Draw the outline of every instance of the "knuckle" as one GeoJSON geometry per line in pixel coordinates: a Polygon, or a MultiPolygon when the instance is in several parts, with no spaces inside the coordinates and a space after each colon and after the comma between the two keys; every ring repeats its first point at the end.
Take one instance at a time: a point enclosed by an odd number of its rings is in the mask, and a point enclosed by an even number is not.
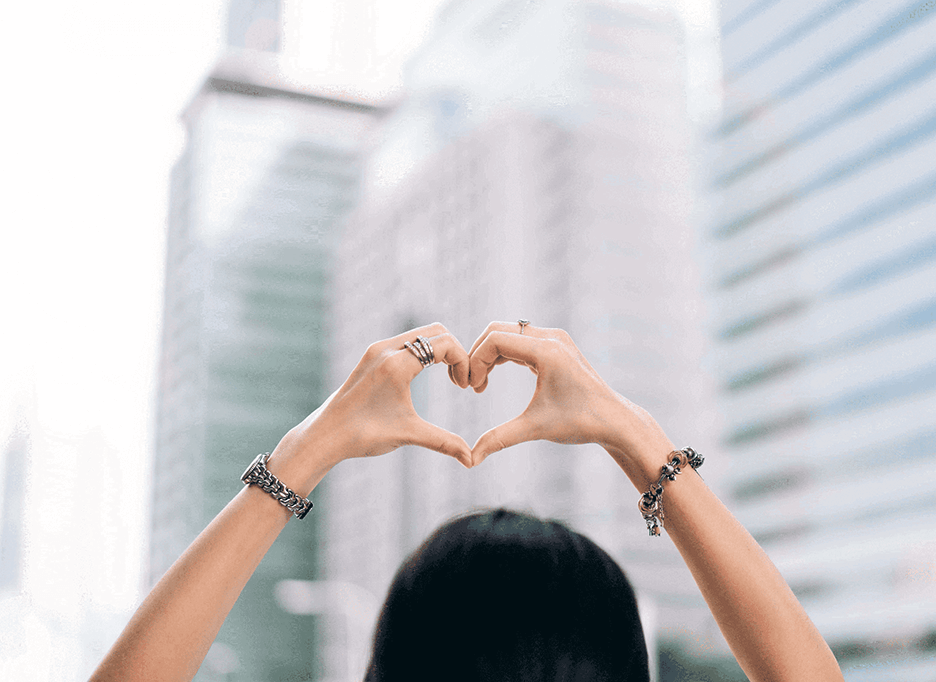
{"type": "Polygon", "coordinates": [[[377,361],[374,370],[375,375],[380,378],[390,378],[396,375],[399,367],[398,354],[383,354],[377,361]]]}
{"type": "Polygon", "coordinates": [[[555,335],[557,339],[567,343],[572,341],[571,336],[566,330],[559,328],[555,329],[555,335]]]}
{"type": "Polygon", "coordinates": [[[547,359],[552,360],[558,360],[565,355],[565,349],[556,340],[550,339],[544,344],[542,352],[547,359]]]}
{"type": "Polygon", "coordinates": [[[433,341],[442,346],[447,346],[455,340],[453,335],[446,330],[434,337],[433,341]]]}

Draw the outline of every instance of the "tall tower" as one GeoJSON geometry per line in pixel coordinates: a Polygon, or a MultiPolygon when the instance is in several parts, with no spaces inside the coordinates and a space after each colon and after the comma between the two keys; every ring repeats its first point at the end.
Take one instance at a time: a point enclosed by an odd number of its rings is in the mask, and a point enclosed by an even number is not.
{"type": "MultiPolygon", "coordinates": [[[[682,27],[673,15],[618,2],[453,2],[441,11],[436,32],[407,70],[410,96],[389,116],[371,160],[363,205],[348,224],[340,249],[335,292],[343,316],[337,320],[334,386],[344,379],[369,342],[438,319],[468,347],[490,320],[530,319],[535,326],[564,326],[608,383],[656,415],[675,439],[712,454],[704,434],[710,431],[706,381],[699,369],[703,338],[694,269],[689,166],[690,132],[686,114],[682,27]]],[[[502,451],[471,472],[437,453],[409,449],[376,459],[345,462],[330,473],[327,485],[327,577],[364,587],[379,601],[402,558],[436,526],[454,514],[478,506],[510,506],[565,520],[597,541],[621,561],[643,596],[650,639],[706,626],[706,607],[670,544],[650,540],[635,505],[639,495],[603,449],[537,442],[502,451]]],[[[496,368],[488,391],[480,396],[454,388],[442,370],[428,369],[413,384],[414,404],[424,417],[472,441],[487,429],[523,410],[536,381],[526,368],[506,365],[496,368]]],[[[717,463],[705,477],[717,480],[717,463]]]]}
{"type": "MultiPolygon", "coordinates": [[[[356,200],[360,169],[360,142],[378,111],[369,105],[325,98],[279,78],[273,64],[235,53],[219,63],[184,113],[189,141],[173,172],[166,269],[165,304],[159,383],[149,580],[154,583],[197,534],[238,491],[240,474],[256,453],[273,450],[280,437],[325,399],[325,375],[331,328],[331,284],[336,230],[356,200]]],[[[279,610],[274,594],[281,580],[315,578],[318,566],[316,515],[289,526],[252,578],[221,631],[198,679],[301,680],[317,671],[313,621],[279,610]]]]}
{"type": "Polygon", "coordinates": [[[18,593],[21,586],[21,570],[22,566],[24,506],[27,458],[29,449],[29,442],[25,427],[19,425],[13,432],[7,441],[2,464],[3,475],[0,486],[0,592],[18,593]]]}
{"type": "Polygon", "coordinates": [[[725,419],[724,448],[732,455],[730,482],[740,517],[770,554],[838,654],[848,679],[864,679],[862,670],[888,671],[883,679],[924,679],[936,674],[933,633],[936,629],[936,498],[933,493],[936,422],[936,178],[936,16],[931,3],[918,1],[777,3],[742,1],[723,4],[725,117],[713,138],[718,151],[710,179],[716,201],[708,229],[721,388],[720,402],[725,419]]]}

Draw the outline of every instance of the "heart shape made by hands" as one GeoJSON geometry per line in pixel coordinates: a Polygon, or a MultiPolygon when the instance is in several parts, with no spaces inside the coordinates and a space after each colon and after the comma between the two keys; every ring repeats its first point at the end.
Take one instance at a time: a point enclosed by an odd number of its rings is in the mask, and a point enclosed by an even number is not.
{"type": "MultiPolygon", "coordinates": [[[[515,323],[491,323],[468,351],[468,372],[465,371],[463,350],[448,332],[435,338],[439,348],[435,356],[448,366],[449,376],[456,385],[481,393],[487,388],[490,374],[494,367],[510,362],[529,368],[537,378],[535,390],[528,405],[521,413],[483,433],[470,450],[470,465],[477,465],[493,452],[527,441],[544,440],[566,443],[594,442],[596,435],[595,427],[603,420],[587,413],[603,403],[602,396],[611,390],[585,360],[567,333],[559,329],[531,328],[525,321],[522,326],[515,323]]],[[[454,449],[461,450],[468,445],[462,438],[438,426],[430,425],[437,435],[463,443],[454,449]]],[[[436,448],[453,455],[453,440],[449,440],[448,447],[436,448]]]]}

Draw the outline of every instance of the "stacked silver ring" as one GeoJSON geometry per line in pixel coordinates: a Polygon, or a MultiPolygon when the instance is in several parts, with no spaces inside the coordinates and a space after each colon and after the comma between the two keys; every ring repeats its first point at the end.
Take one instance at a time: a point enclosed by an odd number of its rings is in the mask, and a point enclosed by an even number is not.
{"type": "Polygon", "coordinates": [[[428,339],[423,336],[418,336],[414,342],[405,342],[404,347],[414,354],[420,362],[424,368],[430,366],[434,361],[434,351],[428,339]]]}

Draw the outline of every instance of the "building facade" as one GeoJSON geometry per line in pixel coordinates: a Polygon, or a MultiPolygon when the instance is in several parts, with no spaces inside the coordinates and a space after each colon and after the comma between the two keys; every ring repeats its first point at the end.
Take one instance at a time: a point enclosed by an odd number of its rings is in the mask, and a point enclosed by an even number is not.
{"type": "MultiPolygon", "coordinates": [[[[336,275],[336,356],[332,385],[344,380],[369,343],[433,321],[443,322],[468,349],[490,320],[530,319],[534,325],[564,327],[610,385],[656,415],[673,438],[714,455],[705,436],[714,430],[708,382],[700,368],[704,345],[691,223],[690,130],[685,115],[685,85],[681,26],[671,14],[615,2],[555,2],[539,3],[452,3],[441,12],[436,33],[408,69],[408,96],[385,121],[371,156],[362,205],[343,232],[336,275]]],[[[714,631],[698,591],[671,545],[651,539],[635,506],[639,494],[602,449],[536,442],[498,453],[471,472],[435,452],[407,448],[382,458],[344,461],[325,480],[326,577],[370,595],[358,602],[358,650],[347,659],[327,658],[329,677],[360,680],[367,657],[367,641],[380,603],[399,562],[437,525],[470,508],[509,506],[564,520],[596,540],[620,561],[640,592],[649,637],[710,637],[714,631]]],[[[413,402],[422,416],[473,442],[485,430],[523,410],[536,383],[527,369],[507,364],[497,368],[484,395],[458,391],[439,367],[426,370],[413,383],[413,402]]],[[[336,651],[345,641],[337,623],[328,630],[336,651]]],[[[717,482],[719,465],[715,456],[706,478],[717,482]]]]}
{"type": "Polygon", "coordinates": [[[725,117],[712,138],[717,150],[710,179],[715,201],[706,235],[725,429],[722,446],[731,454],[730,482],[740,517],[770,554],[840,658],[848,680],[929,680],[936,674],[936,501],[933,491],[936,420],[936,146],[936,15],[932,3],[913,1],[792,3],[736,1],[723,2],[725,117]]]}
{"type": "MultiPolygon", "coordinates": [[[[274,63],[232,52],[211,74],[184,114],[188,135],[186,147],[173,172],[167,250],[165,301],[158,393],[149,576],[153,584],[199,532],[237,492],[241,473],[257,453],[272,450],[282,435],[315,408],[326,396],[326,367],[331,329],[331,283],[337,227],[356,202],[360,172],[360,143],[378,112],[372,106],[320,97],[278,77],[274,63]]],[[[316,516],[312,514],[304,523],[290,524],[257,571],[225,623],[197,679],[256,680],[305,679],[316,672],[314,619],[283,609],[275,594],[281,581],[315,578],[318,568],[316,516]]]]}
{"type": "Polygon", "coordinates": [[[8,593],[15,594],[21,590],[22,584],[24,505],[26,493],[27,468],[29,441],[26,426],[18,423],[6,441],[2,460],[3,476],[0,480],[0,594],[8,593]]]}

